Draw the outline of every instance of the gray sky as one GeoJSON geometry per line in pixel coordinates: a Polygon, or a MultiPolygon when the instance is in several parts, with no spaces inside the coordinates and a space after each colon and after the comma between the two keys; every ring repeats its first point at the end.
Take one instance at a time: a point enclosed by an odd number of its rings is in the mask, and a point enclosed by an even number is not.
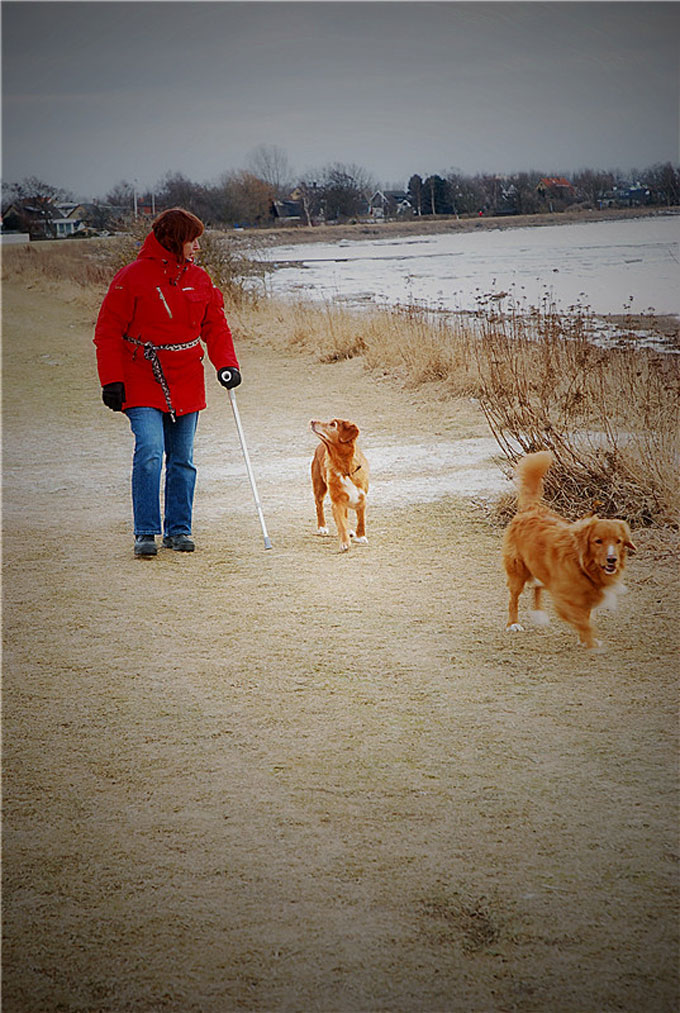
{"type": "Polygon", "coordinates": [[[203,2],[7,2],[2,3],[3,55],[3,179],[11,182],[33,174],[82,198],[102,196],[123,178],[149,188],[168,172],[181,172],[196,182],[215,182],[223,172],[245,167],[254,148],[262,143],[284,149],[296,173],[338,162],[362,165],[381,183],[405,184],[410,176],[457,168],[465,172],[570,171],[585,167],[631,169],[678,158],[680,4],[668,2],[497,2],[203,2]]]}

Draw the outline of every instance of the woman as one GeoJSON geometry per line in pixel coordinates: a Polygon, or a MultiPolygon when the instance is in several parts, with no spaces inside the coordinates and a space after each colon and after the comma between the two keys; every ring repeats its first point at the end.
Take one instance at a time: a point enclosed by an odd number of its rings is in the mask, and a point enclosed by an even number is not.
{"type": "Polygon", "coordinates": [[[176,207],[157,216],[136,260],[117,273],[102,304],[96,324],[94,340],[103,401],[110,409],[127,414],[135,440],[132,473],[132,495],[136,557],[156,556],[156,534],[163,534],[163,546],[188,553],[196,548],[191,536],[196,469],[193,463],[193,446],[199,411],[206,407],[202,340],[223,387],[234,388],[242,381],[222,297],[206,272],[192,262],[205,226],[195,215],[176,207]],[[163,520],[161,527],[160,482],[165,455],[165,486],[163,520]]]}

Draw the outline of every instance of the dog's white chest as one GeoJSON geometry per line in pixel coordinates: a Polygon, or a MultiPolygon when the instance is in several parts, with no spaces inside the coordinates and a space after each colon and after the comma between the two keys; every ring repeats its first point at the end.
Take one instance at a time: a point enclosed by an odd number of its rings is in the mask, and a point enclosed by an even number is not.
{"type": "Polygon", "coordinates": [[[350,506],[355,506],[360,503],[364,495],[363,491],[358,488],[352,481],[350,477],[345,477],[342,481],[342,485],[344,490],[348,496],[350,506]]]}
{"type": "Polygon", "coordinates": [[[618,600],[619,596],[626,593],[626,586],[620,583],[617,583],[603,590],[603,598],[597,608],[597,611],[616,611],[618,607],[618,600]]]}

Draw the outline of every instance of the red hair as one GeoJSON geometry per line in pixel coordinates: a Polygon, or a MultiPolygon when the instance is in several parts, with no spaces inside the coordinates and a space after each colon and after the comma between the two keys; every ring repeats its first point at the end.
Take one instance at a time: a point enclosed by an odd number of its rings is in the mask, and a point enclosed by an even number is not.
{"type": "Polygon", "coordinates": [[[175,255],[180,262],[184,261],[183,248],[185,243],[197,239],[204,231],[204,225],[198,217],[181,208],[173,208],[161,212],[155,219],[152,224],[153,233],[160,244],[175,255]]]}

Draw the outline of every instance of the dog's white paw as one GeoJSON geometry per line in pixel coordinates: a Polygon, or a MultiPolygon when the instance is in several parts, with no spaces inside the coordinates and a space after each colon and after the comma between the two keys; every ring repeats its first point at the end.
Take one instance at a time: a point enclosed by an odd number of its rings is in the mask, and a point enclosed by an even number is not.
{"type": "Polygon", "coordinates": [[[329,534],[329,528],[327,527],[319,527],[317,530],[317,534],[320,536],[328,536],[329,534]]]}
{"type": "Polygon", "coordinates": [[[550,625],[550,618],[548,614],[542,610],[532,610],[529,614],[531,623],[535,626],[539,626],[546,627],[550,625]]]}
{"type": "Polygon", "coordinates": [[[340,552],[345,552],[349,551],[351,543],[341,543],[340,548],[340,552]]]}
{"type": "Polygon", "coordinates": [[[524,632],[524,627],[519,623],[513,623],[506,626],[506,632],[524,632]]]}
{"type": "Polygon", "coordinates": [[[601,654],[605,653],[606,648],[603,642],[599,639],[595,639],[592,647],[588,648],[586,644],[579,638],[578,645],[584,648],[591,654],[601,654]]]}
{"type": "Polygon", "coordinates": [[[356,535],[354,539],[357,545],[358,544],[368,544],[368,540],[366,536],[356,537],[356,535]]]}

